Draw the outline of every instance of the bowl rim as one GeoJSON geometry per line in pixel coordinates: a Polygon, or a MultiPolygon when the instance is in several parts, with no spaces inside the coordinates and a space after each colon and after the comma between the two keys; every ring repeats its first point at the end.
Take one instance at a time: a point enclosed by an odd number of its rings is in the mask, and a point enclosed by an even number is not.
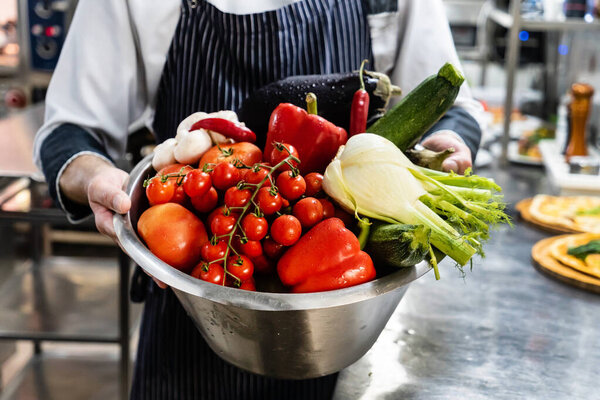
{"type": "MultiPolygon", "coordinates": [[[[298,311],[343,306],[367,300],[400,288],[409,284],[428,272],[431,268],[428,263],[424,261],[412,267],[401,268],[397,271],[369,282],[347,288],[323,292],[305,293],[286,293],[254,292],[221,286],[199,280],[170,266],[151,253],[133,229],[130,211],[126,214],[115,214],[113,219],[116,236],[122,248],[144,271],[178,291],[219,303],[247,309],[270,311],[298,311]]],[[[140,161],[131,171],[126,193],[134,200],[134,191],[140,187],[151,166],[152,153],[140,161]]]]}

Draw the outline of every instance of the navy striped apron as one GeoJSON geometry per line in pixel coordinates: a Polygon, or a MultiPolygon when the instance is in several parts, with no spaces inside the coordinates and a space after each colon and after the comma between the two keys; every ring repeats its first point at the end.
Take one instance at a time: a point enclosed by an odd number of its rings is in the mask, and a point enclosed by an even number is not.
{"type": "MultiPolygon", "coordinates": [[[[174,136],[179,122],[191,113],[199,111],[210,112],[227,109],[237,110],[246,96],[259,87],[282,78],[294,75],[345,72],[355,70],[365,58],[372,59],[366,8],[360,0],[304,0],[273,11],[248,15],[236,15],[223,13],[209,3],[183,1],[182,11],[168,55],[159,87],[153,128],[159,142],[174,136]]],[[[160,399],[218,399],[222,400],[269,399],[328,399],[332,397],[338,374],[303,381],[281,380],[264,377],[241,370],[220,359],[208,346],[170,289],[161,290],[152,283],[146,296],[131,396],[133,400],[160,399]]]]}

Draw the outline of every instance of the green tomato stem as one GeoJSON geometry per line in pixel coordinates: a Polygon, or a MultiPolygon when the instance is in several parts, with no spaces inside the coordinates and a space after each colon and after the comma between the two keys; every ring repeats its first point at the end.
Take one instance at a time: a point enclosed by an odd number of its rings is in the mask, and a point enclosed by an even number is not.
{"type": "MultiPolygon", "coordinates": [[[[250,206],[253,205],[260,210],[260,209],[254,200],[258,192],[266,181],[268,178],[272,183],[273,181],[271,177],[274,172],[285,164],[291,159],[297,160],[297,158],[293,157],[288,150],[288,156],[283,160],[274,166],[269,168],[269,172],[256,186],[252,195],[246,205],[241,208],[242,209],[238,218],[231,232],[221,237],[228,237],[227,242],[227,248],[223,260],[223,268],[225,273],[223,277],[222,286],[225,286],[227,274],[234,277],[236,281],[240,281],[239,279],[227,271],[227,260],[231,250],[232,252],[237,253],[233,248],[232,243],[234,235],[238,230],[245,236],[246,235],[241,225],[241,221],[246,214],[250,206]]],[[[272,187],[276,187],[273,184],[272,187]]]]}

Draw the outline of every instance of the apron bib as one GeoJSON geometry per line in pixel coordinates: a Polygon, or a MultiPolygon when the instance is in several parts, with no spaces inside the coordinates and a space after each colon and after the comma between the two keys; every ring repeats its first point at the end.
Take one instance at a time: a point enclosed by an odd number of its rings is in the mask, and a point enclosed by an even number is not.
{"type": "MultiPolygon", "coordinates": [[[[183,1],[181,15],[168,54],[158,91],[153,126],[158,143],[174,136],[178,125],[186,116],[198,111],[211,112],[228,109],[237,110],[243,101],[253,90],[285,77],[296,75],[337,73],[355,70],[365,58],[372,60],[367,12],[361,0],[304,0],[276,10],[248,15],[236,15],[224,13],[205,1],[183,1]]],[[[208,346],[170,289],[161,290],[152,283],[146,297],[131,396],[135,400],[158,399],[204,400],[287,399],[331,399],[338,374],[303,381],[281,380],[260,376],[241,370],[222,360],[208,346]]]]}
{"type": "Polygon", "coordinates": [[[245,98],[253,91],[269,83],[289,76],[346,72],[358,69],[362,60],[372,58],[366,6],[359,0],[304,0],[271,12],[246,15],[225,14],[205,1],[199,1],[194,9],[184,0],[180,19],[171,44],[159,86],[153,128],[159,143],[174,136],[178,125],[185,117],[197,111],[212,112],[222,110],[237,110],[245,98]]]}

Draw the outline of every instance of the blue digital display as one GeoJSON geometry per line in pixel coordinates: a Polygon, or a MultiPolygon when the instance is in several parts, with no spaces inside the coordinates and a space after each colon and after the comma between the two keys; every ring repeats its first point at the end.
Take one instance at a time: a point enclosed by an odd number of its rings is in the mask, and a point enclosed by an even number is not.
{"type": "Polygon", "coordinates": [[[529,38],[530,37],[529,32],[523,30],[519,32],[519,39],[522,41],[527,41],[529,38]]]}
{"type": "Polygon", "coordinates": [[[569,47],[566,45],[559,45],[558,48],[558,53],[561,55],[567,55],[569,52],[569,47]]]}

